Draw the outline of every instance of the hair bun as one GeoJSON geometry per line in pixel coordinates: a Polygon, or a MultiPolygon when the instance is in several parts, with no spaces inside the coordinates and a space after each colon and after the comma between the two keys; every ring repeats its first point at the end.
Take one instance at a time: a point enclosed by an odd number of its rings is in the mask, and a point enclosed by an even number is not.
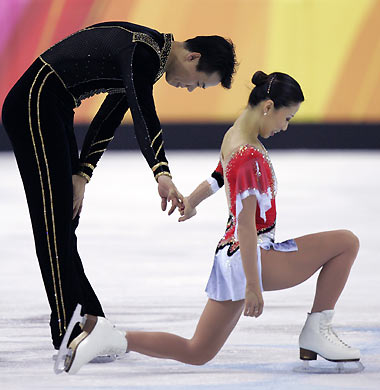
{"type": "Polygon", "coordinates": [[[251,80],[254,85],[258,86],[265,83],[268,79],[269,76],[265,73],[262,71],[258,71],[254,73],[251,80]]]}

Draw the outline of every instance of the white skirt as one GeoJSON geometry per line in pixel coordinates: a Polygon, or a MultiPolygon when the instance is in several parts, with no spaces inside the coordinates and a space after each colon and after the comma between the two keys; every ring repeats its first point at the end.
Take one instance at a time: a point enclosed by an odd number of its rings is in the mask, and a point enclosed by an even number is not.
{"type": "MultiPolygon", "coordinates": [[[[219,301],[223,301],[230,300],[235,301],[245,299],[246,280],[240,253],[239,249],[231,256],[227,255],[228,245],[217,252],[214,258],[213,266],[206,288],[206,292],[209,298],[219,301]]],[[[286,252],[297,251],[298,248],[294,238],[281,243],[265,242],[257,246],[257,261],[260,285],[262,292],[263,288],[261,270],[261,249],[268,250],[272,248],[276,251],[286,252]]]]}

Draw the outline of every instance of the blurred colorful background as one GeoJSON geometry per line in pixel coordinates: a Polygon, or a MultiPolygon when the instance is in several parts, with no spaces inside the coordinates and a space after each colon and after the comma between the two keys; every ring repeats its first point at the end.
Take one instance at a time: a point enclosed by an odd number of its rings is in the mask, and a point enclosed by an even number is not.
{"type": "MultiPolygon", "coordinates": [[[[300,123],[366,123],[379,124],[380,118],[380,0],[133,0],[0,0],[0,105],[13,84],[38,55],[59,40],[81,28],[101,21],[112,20],[125,20],[155,28],[162,32],[170,32],[180,41],[198,35],[216,34],[231,38],[235,44],[240,65],[231,91],[219,87],[190,93],[170,87],[162,78],[155,87],[155,100],[158,113],[162,123],[231,123],[245,105],[251,88],[250,78],[255,71],[260,69],[267,72],[278,71],[289,73],[299,81],[303,88],[306,100],[294,121],[300,123]]],[[[83,124],[90,122],[104,97],[100,95],[84,102],[76,111],[76,123],[83,124]]],[[[131,122],[128,113],[124,121],[131,122]]]]}

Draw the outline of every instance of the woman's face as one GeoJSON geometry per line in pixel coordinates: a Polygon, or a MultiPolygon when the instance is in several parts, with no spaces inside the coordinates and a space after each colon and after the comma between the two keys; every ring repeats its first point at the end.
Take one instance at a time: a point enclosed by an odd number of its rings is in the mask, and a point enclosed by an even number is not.
{"type": "Polygon", "coordinates": [[[268,109],[264,106],[264,113],[260,136],[264,138],[268,138],[281,131],[286,131],[290,120],[293,118],[299,109],[301,103],[297,103],[288,107],[282,107],[276,110],[273,106],[268,109]]]}

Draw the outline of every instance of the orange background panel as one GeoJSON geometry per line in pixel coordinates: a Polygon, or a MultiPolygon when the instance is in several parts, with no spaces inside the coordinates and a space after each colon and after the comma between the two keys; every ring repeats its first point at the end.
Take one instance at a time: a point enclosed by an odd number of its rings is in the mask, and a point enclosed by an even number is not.
{"type": "MultiPolygon", "coordinates": [[[[221,122],[232,121],[246,104],[251,87],[251,76],[257,70],[286,72],[295,77],[303,88],[306,100],[295,120],[306,122],[380,122],[380,116],[380,51],[380,0],[161,0],[0,0],[0,105],[13,84],[38,55],[59,40],[81,28],[97,22],[113,20],[125,20],[155,28],[162,32],[171,32],[179,42],[198,35],[221,35],[232,39],[236,46],[237,57],[240,65],[231,90],[225,90],[220,87],[190,93],[168,86],[163,77],[156,85],[154,91],[158,114],[162,122],[221,122]]],[[[76,111],[76,122],[90,122],[105,96],[96,96],[84,102],[76,111]]]]}

